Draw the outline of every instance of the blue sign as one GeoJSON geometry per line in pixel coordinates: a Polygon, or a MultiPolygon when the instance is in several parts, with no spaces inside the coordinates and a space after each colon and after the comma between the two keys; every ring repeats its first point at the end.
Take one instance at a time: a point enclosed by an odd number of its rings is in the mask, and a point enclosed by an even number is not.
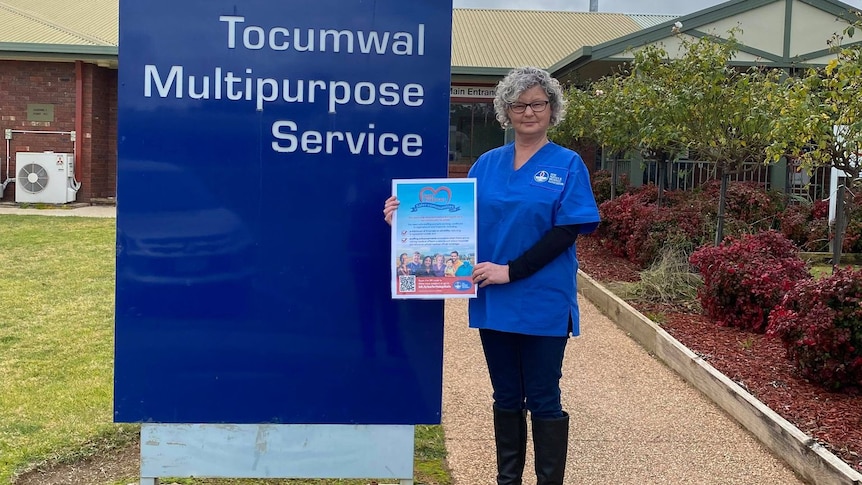
{"type": "Polygon", "coordinates": [[[120,3],[119,141],[115,390],[115,421],[177,423],[417,424],[440,423],[443,307],[440,301],[393,301],[390,297],[389,228],[383,220],[382,207],[394,178],[446,177],[447,171],[451,1],[319,0],[314,2],[126,0],[120,3]]]}

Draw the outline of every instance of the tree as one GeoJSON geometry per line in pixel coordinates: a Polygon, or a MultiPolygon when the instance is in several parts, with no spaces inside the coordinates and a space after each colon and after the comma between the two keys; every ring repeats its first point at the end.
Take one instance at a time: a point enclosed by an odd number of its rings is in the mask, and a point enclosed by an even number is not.
{"type": "MultiPolygon", "coordinates": [[[[804,77],[794,80],[788,91],[785,104],[779,111],[772,128],[772,143],[768,150],[769,158],[776,160],[783,156],[796,160],[801,169],[811,172],[820,167],[833,167],[846,173],[845,187],[857,188],[860,184],[860,164],[857,157],[862,150],[862,48],[860,44],[842,47],[843,36],[838,35],[829,41],[836,55],[824,68],[809,69],[804,77]]],[[[838,223],[833,234],[834,265],[838,266],[843,242],[842,226],[838,223]]],[[[847,27],[845,35],[852,36],[859,24],[847,27]]],[[[844,206],[843,211],[849,211],[849,206],[844,206]]]]}
{"type": "Polygon", "coordinates": [[[668,162],[676,159],[690,147],[690,124],[688,120],[688,108],[685,97],[685,77],[688,73],[678,70],[675,61],[670,59],[666,51],[658,46],[652,45],[635,52],[630,76],[625,80],[625,90],[632,101],[631,106],[632,122],[636,125],[637,137],[637,146],[645,158],[656,160],[659,203],[662,202],[668,162]]]}
{"type": "Polygon", "coordinates": [[[686,50],[682,56],[672,61],[673,66],[682,76],[680,82],[680,101],[686,104],[686,115],[689,126],[687,133],[688,146],[702,158],[713,163],[721,183],[715,244],[719,244],[723,238],[723,230],[727,183],[730,175],[744,172],[753,163],[768,163],[765,149],[773,143],[770,137],[774,115],[784,96],[783,72],[756,66],[745,69],[734,68],[731,63],[737,52],[736,32],[730,31],[727,40],[705,37],[693,42],[684,41],[683,46],[686,50]]]}
{"type": "MultiPolygon", "coordinates": [[[[631,100],[622,87],[623,76],[618,74],[600,79],[585,89],[573,87],[567,91],[567,116],[551,133],[551,138],[558,142],[576,140],[589,141],[616,155],[627,152],[637,146],[636,131],[631,115],[631,100]]],[[[615,155],[612,170],[613,174],[612,197],[615,196],[616,166],[615,155]]]]}
{"type": "Polygon", "coordinates": [[[592,138],[607,149],[617,153],[638,149],[647,157],[657,159],[660,167],[687,151],[695,152],[700,158],[713,163],[717,174],[722,180],[715,241],[717,245],[723,237],[723,223],[727,184],[730,175],[743,172],[752,164],[768,161],[764,150],[773,143],[770,135],[774,114],[783,103],[785,84],[780,71],[755,67],[744,69],[736,69],[730,64],[738,51],[734,29],[725,40],[706,36],[694,42],[682,39],[681,56],[671,57],[660,47],[648,46],[636,52],[628,70],[596,81],[589,90],[569,91],[569,105],[577,105],[574,116],[561,129],[567,136],[592,138]]]}
{"type": "Polygon", "coordinates": [[[612,171],[616,180],[616,159],[627,152],[638,150],[647,158],[659,159],[659,167],[686,149],[687,143],[684,107],[679,100],[678,77],[667,63],[667,54],[659,47],[649,46],[636,53],[629,69],[596,81],[587,89],[572,88],[567,94],[569,113],[554,135],[558,139],[589,139],[600,145],[607,151],[614,154],[612,171]]]}

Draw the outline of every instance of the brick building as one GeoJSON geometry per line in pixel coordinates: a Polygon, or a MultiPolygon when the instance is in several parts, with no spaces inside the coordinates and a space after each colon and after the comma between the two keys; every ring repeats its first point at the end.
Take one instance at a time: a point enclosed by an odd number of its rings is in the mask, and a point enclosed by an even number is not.
{"type": "MultiPolygon", "coordinates": [[[[4,157],[14,158],[14,153],[50,151],[74,153],[76,161],[75,177],[82,185],[77,199],[85,201],[113,197],[116,192],[115,182],[117,141],[116,136],[116,93],[117,71],[82,61],[58,62],[11,60],[0,62],[0,95],[4,99],[0,116],[8,150],[3,150],[4,157]]],[[[15,163],[8,163],[0,171],[1,177],[14,178],[15,163]]],[[[6,184],[3,200],[14,198],[14,185],[6,184]]]]}
{"type": "Polygon", "coordinates": [[[5,136],[0,151],[0,185],[3,201],[15,201],[15,153],[53,151],[59,153],[74,153],[76,161],[75,177],[81,184],[77,197],[80,202],[115,197],[116,152],[117,14],[116,1],[93,0],[84,6],[60,2],[35,2],[23,0],[4,0],[0,7],[0,71],[0,132],[5,136]]]}

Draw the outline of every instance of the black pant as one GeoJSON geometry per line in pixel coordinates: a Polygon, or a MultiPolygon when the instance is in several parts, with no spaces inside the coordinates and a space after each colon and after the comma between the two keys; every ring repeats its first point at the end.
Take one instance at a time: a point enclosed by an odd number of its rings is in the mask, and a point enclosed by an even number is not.
{"type": "Polygon", "coordinates": [[[494,392],[493,396],[495,405],[498,409],[514,411],[528,409],[534,419],[549,419],[560,418],[564,416],[561,405],[559,381],[562,375],[562,362],[568,337],[555,337],[535,336],[482,329],[480,335],[492,385],[494,392]]]}

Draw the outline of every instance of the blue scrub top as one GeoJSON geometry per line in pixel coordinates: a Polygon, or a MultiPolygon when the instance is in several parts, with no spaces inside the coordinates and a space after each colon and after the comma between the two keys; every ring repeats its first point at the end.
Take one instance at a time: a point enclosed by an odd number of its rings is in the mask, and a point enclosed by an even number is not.
{"type": "MultiPolygon", "coordinates": [[[[477,178],[478,260],[504,265],[519,257],[536,243],[554,226],[578,224],[582,233],[592,232],[599,223],[599,215],[584,162],[576,152],[548,142],[518,170],[514,170],[514,143],[484,153],[470,170],[469,176],[477,178]]],[[[576,292],[576,277],[578,264],[574,245],[536,273],[519,281],[502,285],[491,285],[479,289],[478,297],[469,302],[470,327],[541,336],[568,336],[569,315],[573,321],[572,334],[579,335],[579,315],[576,292]]]]}

